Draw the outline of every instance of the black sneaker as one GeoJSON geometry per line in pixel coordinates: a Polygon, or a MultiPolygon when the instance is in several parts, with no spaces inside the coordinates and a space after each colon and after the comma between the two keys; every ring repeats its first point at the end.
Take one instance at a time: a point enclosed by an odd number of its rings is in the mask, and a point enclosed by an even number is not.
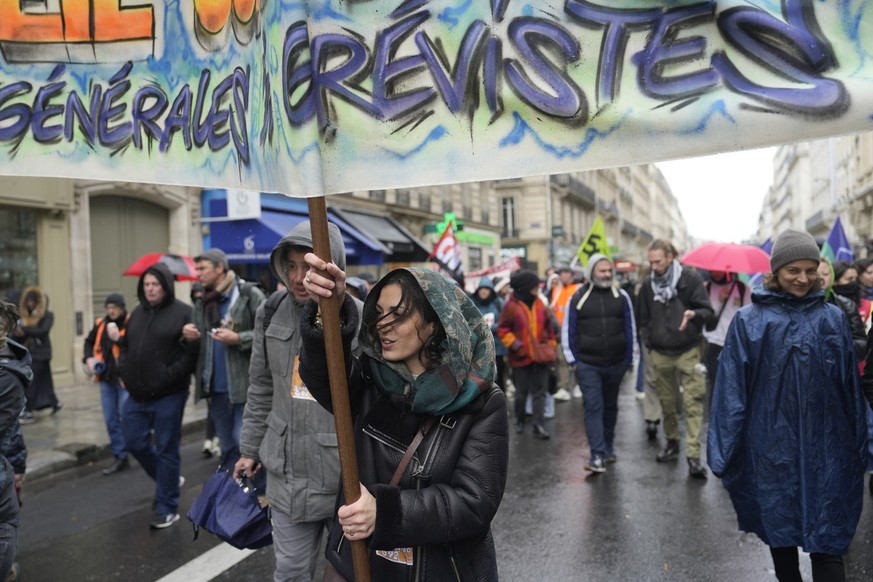
{"type": "Polygon", "coordinates": [[[592,472],[593,473],[602,473],[606,472],[606,465],[603,457],[595,455],[585,464],[584,469],[592,472]]]}
{"type": "Polygon", "coordinates": [[[58,401],[52,408],[51,416],[55,416],[56,415],[64,408],[64,404],[62,402],[58,401]]]}
{"type": "Polygon", "coordinates": [[[707,480],[707,469],[701,465],[699,458],[687,458],[687,461],[689,469],[689,476],[693,478],[707,480]]]}
{"type": "Polygon", "coordinates": [[[647,437],[649,441],[653,441],[657,438],[658,430],[658,421],[646,421],[646,431],[647,437]]]}
{"type": "Polygon", "coordinates": [[[116,458],[112,465],[102,470],[102,475],[107,476],[126,470],[129,466],[129,462],[127,458],[116,458]]]}
{"type": "Polygon", "coordinates": [[[666,446],[656,457],[657,462],[668,462],[678,459],[679,451],[679,440],[668,440],[666,446]]]}
{"type": "Polygon", "coordinates": [[[533,426],[533,437],[544,440],[550,439],[550,434],[546,430],[541,424],[535,423],[533,426]]]}
{"type": "Polygon", "coordinates": [[[163,514],[159,513],[155,513],[154,517],[150,525],[150,529],[164,529],[171,526],[181,519],[178,513],[163,514]]]}

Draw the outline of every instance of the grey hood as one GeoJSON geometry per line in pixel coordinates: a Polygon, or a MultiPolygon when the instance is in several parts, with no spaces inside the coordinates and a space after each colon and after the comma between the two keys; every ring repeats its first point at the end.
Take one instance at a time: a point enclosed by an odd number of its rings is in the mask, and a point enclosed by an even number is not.
{"type": "MultiPolygon", "coordinates": [[[[293,247],[303,247],[311,250],[313,246],[310,221],[304,220],[291,229],[287,235],[278,242],[271,252],[270,261],[270,267],[273,274],[284,286],[289,287],[289,283],[287,279],[287,251],[293,247]]],[[[344,244],[339,228],[334,223],[328,223],[328,227],[332,258],[330,260],[345,272],[346,266],[346,256],[344,244]]]]}

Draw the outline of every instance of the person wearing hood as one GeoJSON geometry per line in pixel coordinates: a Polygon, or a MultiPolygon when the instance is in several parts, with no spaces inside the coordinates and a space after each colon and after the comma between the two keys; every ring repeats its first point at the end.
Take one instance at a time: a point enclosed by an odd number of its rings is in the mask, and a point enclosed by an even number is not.
{"type": "Polygon", "coordinates": [[[18,308],[21,315],[21,324],[13,334],[14,338],[27,348],[32,358],[33,379],[27,390],[25,407],[20,416],[21,425],[35,422],[34,411],[51,408],[53,417],[63,408],[55,393],[50,363],[52,356],[52,348],[50,333],[54,320],[54,314],[49,309],[49,298],[39,287],[33,286],[23,289],[18,308]]]}
{"type": "Polygon", "coordinates": [[[110,441],[110,448],[114,458],[113,464],[101,471],[105,477],[127,469],[129,464],[122,426],[122,413],[124,404],[128,398],[128,392],[121,382],[118,371],[118,361],[120,354],[119,340],[124,333],[128,317],[124,296],[119,293],[109,293],[104,303],[106,314],[98,319],[84,342],[83,361],[89,373],[99,385],[104,419],[110,441]]]}
{"type": "Polygon", "coordinates": [[[336,293],[340,311],[361,488],[361,498],[350,504],[340,495],[327,544],[328,572],[353,580],[350,541],[367,541],[372,580],[412,580],[440,582],[447,580],[492,581],[498,578],[496,551],[490,526],[503,497],[508,467],[508,432],[505,395],[494,383],[494,340],[489,325],[463,289],[437,272],[417,267],[392,270],[370,290],[363,311],[359,337],[363,355],[351,358],[349,352],[358,314],[345,294],[345,274],[337,265],[325,263],[312,253],[305,258],[312,269],[306,284],[314,300],[306,304],[300,329],[303,339],[301,374],[320,404],[332,411],[324,341],[317,316],[320,298],[336,293]]]}
{"type": "MultiPolygon", "coordinates": [[[[244,412],[240,444],[241,457],[234,467],[234,479],[242,475],[250,479],[263,468],[267,475],[266,496],[271,505],[275,559],[274,582],[313,580],[318,564],[318,552],[324,533],[330,524],[340,480],[338,447],[333,417],[318,404],[299,371],[301,337],[299,329],[304,307],[310,296],[304,285],[304,278],[310,270],[303,257],[313,249],[310,221],[301,221],[271,251],[270,268],[285,289],[275,292],[257,311],[254,329],[247,401],[244,412]]],[[[345,269],[345,249],[339,227],[329,223],[329,236],[333,262],[345,269]]],[[[359,310],[362,304],[358,301],[348,298],[359,310]]]]}
{"type": "Polygon", "coordinates": [[[568,302],[561,330],[564,356],[568,364],[574,371],[583,393],[585,429],[591,454],[584,468],[596,474],[605,472],[607,463],[615,463],[614,440],[617,419],[619,387],[625,374],[639,358],[636,339],[637,333],[632,300],[626,292],[616,287],[614,279],[614,267],[612,261],[603,254],[594,254],[589,259],[585,274],[586,283],[576,290],[568,302]]]}
{"type": "Polygon", "coordinates": [[[851,332],[856,357],[859,362],[863,362],[866,355],[866,330],[856,304],[851,300],[835,292],[833,287],[834,283],[833,268],[829,260],[820,256],[818,270],[818,275],[821,282],[821,286],[825,293],[826,302],[836,306],[846,315],[848,326],[851,332]]]}
{"type": "Polygon", "coordinates": [[[820,250],[809,233],[787,230],[774,241],[770,259],[771,272],[765,275],[764,289],[753,293],[752,304],[741,309],[731,323],[719,361],[707,442],[708,463],[714,474],[722,479],[736,511],[740,530],[756,534],[770,549],[778,581],[800,581],[797,546],[810,553],[814,581],[840,582],[846,579],[842,558],[852,540],[862,511],[866,432],[864,397],[861,390],[850,330],[840,309],[826,302],[818,272],[820,250]]]}
{"type": "Polygon", "coordinates": [[[189,390],[190,378],[197,360],[198,344],[185,341],[182,332],[183,327],[192,321],[192,308],[175,297],[173,275],[164,263],[156,263],[148,268],[139,279],[137,289],[139,305],[131,312],[124,335],[120,337],[119,374],[130,395],[123,407],[122,428],[127,449],[155,482],[154,514],[150,524],[151,529],[165,529],[178,521],[179,490],[183,480],[180,476],[180,448],[182,417],[189,390]]]}
{"type": "Polygon", "coordinates": [[[641,287],[638,309],[638,321],[644,344],[649,350],[655,375],[655,386],[662,409],[664,431],[667,443],[655,459],[660,463],[678,460],[680,452],[679,418],[676,402],[677,391],[676,381],[677,371],[681,377],[682,393],[686,424],[686,458],[691,478],[706,479],[707,472],[700,462],[700,435],[706,391],[704,375],[705,368],[699,363],[699,347],[703,328],[715,315],[701,277],[695,270],[685,268],[676,260],[675,247],[667,241],[657,239],[650,244],[647,256],[653,271],[641,287]]]}
{"type": "Polygon", "coordinates": [[[533,434],[536,439],[549,439],[550,435],[544,427],[545,399],[548,389],[550,369],[555,363],[556,357],[557,336],[545,301],[540,300],[539,277],[533,271],[518,271],[510,277],[511,292],[499,319],[497,336],[509,352],[509,362],[513,372],[513,382],[515,386],[514,409],[516,420],[516,433],[523,434],[526,414],[525,407],[527,396],[531,393],[533,434]]]}
{"type": "Polygon", "coordinates": [[[24,463],[26,453],[18,421],[19,415],[24,405],[26,388],[32,380],[31,357],[26,348],[8,336],[18,326],[19,314],[13,304],[0,300],[0,580],[6,580],[13,567],[16,552],[20,505],[18,493],[25,468],[16,466],[24,463]]]}
{"type": "Polygon", "coordinates": [[[496,363],[496,370],[495,383],[505,392],[506,357],[508,350],[499,340],[496,333],[498,322],[504,303],[495,290],[492,280],[486,276],[482,276],[474,293],[471,298],[490,328],[495,341],[496,363]]]}
{"type": "Polygon", "coordinates": [[[858,272],[854,263],[846,261],[838,261],[833,264],[833,291],[837,294],[851,300],[855,305],[858,311],[865,330],[869,330],[871,322],[871,311],[873,311],[873,302],[863,297],[861,287],[858,280],[858,272]]]}

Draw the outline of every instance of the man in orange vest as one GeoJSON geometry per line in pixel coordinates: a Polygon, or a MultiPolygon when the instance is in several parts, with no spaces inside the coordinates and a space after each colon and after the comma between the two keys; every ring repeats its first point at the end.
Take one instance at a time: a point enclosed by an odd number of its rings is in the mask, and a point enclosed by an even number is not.
{"type": "MultiPolygon", "coordinates": [[[[568,303],[580,285],[574,282],[573,272],[567,264],[557,266],[558,282],[552,287],[549,305],[556,317],[559,329],[563,326],[563,322],[568,303]]],[[[556,401],[567,401],[571,399],[570,385],[575,384],[573,375],[564,357],[562,350],[558,350],[557,366],[558,378],[558,390],[553,396],[556,401]]],[[[581,391],[576,384],[572,396],[581,397],[581,391]]]]}
{"type": "Polygon", "coordinates": [[[85,341],[83,360],[88,371],[100,385],[101,401],[112,453],[114,457],[113,463],[101,472],[107,476],[127,469],[129,465],[128,457],[121,425],[122,407],[129,394],[122,384],[117,369],[117,362],[120,351],[118,341],[124,334],[128,316],[123,295],[119,293],[110,293],[105,300],[106,315],[97,319],[95,324],[85,341]]]}

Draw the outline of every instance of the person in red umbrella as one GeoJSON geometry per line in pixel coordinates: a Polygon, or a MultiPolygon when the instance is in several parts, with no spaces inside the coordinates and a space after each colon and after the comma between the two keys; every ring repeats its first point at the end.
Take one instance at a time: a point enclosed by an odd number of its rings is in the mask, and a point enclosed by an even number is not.
{"type": "Polygon", "coordinates": [[[721,271],[709,271],[709,280],[705,285],[712,305],[715,311],[715,319],[707,324],[702,334],[706,340],[706,346],[704,354],[704,361],[707,371],[707,386],[705,412],[704,417],[708,417],[711,404],[713,387],[716,379],[718,362],[718,357],[723,348],[726,335],[731,322],[740,308],[751,303],[751,289],[737,278],[737,274],[721,271]]]}

